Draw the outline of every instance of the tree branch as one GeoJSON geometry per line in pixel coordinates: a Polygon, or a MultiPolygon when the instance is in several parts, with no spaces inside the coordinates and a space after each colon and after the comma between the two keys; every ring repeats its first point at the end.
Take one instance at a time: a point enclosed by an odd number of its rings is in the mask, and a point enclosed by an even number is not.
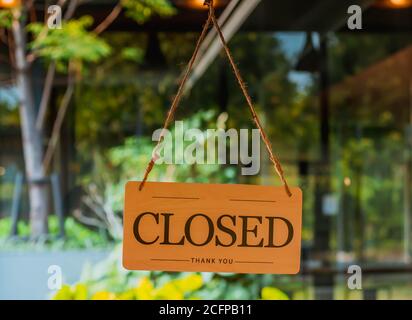
{"type": "Polygon", "coordinates": [[[40,131],[43,129],[46,117],[47,111],[47,107],[48,107],[54,80],[56,68],[56,64],[54,61],[50,63],[47,73],[44,86],[40,105],[38,115],[36,121],[36,128],[40,131]]]}
{"type": "Polygon", "coordinates": [[[106,229],[106,225],[97,219],[83,215],[81,211],[79,210],[75,210],[73,213],[74,217],[79,221],[89,226],[97,227],[98,228],[102,228],[106,229]]]}
{"type": "MultiPolygon", "coordinates": [[[[60,135],[61,128],[74,91],[74,80],[70,70],[68,78],[69,80],[68,86],[59,109],[57,117],[52,130],[52,135],[49,141],[48,147],[44,158],[43,165],[45,172],[47,171],[50,166],[60,135]]],[[[50,99],[55,73],[56,64],[52,62],[49,67],[43,91],[41,103],[36,125],[39,130],[43,128],[48,106],[50,99]]],[[[107,17],[95,28],[94,32],[98,35],[108,28],[119,15],[122,10],[122,8],[120,0],[107,17]]],[[[64,16],[64,20],[68,20],[72,17],[79,2],[79,0],[71,0],[64,16]]],[[[29,57],[32,63],[36,57],[35,56],[29,57]]],[[[60,0],[59,3],[64,4],[66,0],[60,0]]],[[[47,30],[46,32],[43,36],[47,36],[47,30]]]]}
{"type": "Polygon", "coordinates": [[[74,14],[79,2],[79,0],[71,0],[69,4],[67,9],[66,10],[64,17],[64,21],[66,21],[70,19],[74,14]]]}
{"type": "Polygon", "coordinates": [[[6,34],[6,29],[4,28],[0,28],[0,39],[8,48],[8,42],[6,34]]]}
{"type": "Polygon", "coordinates": [[[14,54],[13,53],[15,49],[15,45],[14,40],[12,34],[12,32],[7,32],[7,38],[9,50],[8,49],[9,54],[9,58],[11,66],[14,68],[16,67],[16,63],[14,54]]]}
{"type": "Polygon", "coordinates": [[[44,172],[47,172],[49,168],[59,140],[62,125],[73,94],[75,85],[74,72],[69,65],[68,85],[60,106],[58,112],[57,117],[53,126],[52,133],[45,156],[43,162],[43,166],[44,172]]]}
{"type": "Polygon", "coordinates": [[[37,17],[36,12],[34,5],[34,0],[30,0],[27,4],[27,8],[29,12],[30,18],[30,22],[35,22],[37,21],[37,17]]]}
{"type": "MultiPolygon", "coordinates": [[[[43,129],[49,103],[53,85],[55,75],[56,71],[56,64],[54,61],[50,63],[48,70],[45,82],[43,89],[41,101],[38,115],[36,121],[36,126],[39,131],[43,129]]],[[[79,0],[72,0],[69,4],[65,14],[64,19],[66,21],[70,19],[73,16],[79,2],[79,0]]],[[[30,64],[36,59],[36,55],[32,52],[27,58],[30,64]]],[[[66,0],[60,0],[58,5],[63,6],[66,2],[66,0]]],[[[44,35],[39,35],[43,37],[47,35],[47,30],[44,35]]]]}
{"type": "MultiPolygon", "coordinates": [[[[52,135],[50,139],[48,148],[46,152],[43,164],[45,172],[49,168],[60,134],[61,127],[74,90],[74,85],[73,80],[70,80],[71,76],[69,74],[69,84],[64,97],[60,108],[59,109],[57,118],[52,131],[52,135]]],[[[56,65],[53,61],[49,66],[43,91],[39,112],[36,123],[37,130],[42,130],[44,125],[51,94],[54,79],[56,70],[56,65]]],[[[102,23],[97,26],[94,32],[98,35],[108,28],[119,15],[122,9],[120,0],[108,16],[104,20],[102,23]]],[[[69,4],[64,17],[65,22],[73,16],[79,2],[79,0],[72,0],[69,4]]],[[[27,57],[32,62],[36,57],[35,55],[27,57]]],[[[67,1],[63,0],[59,0],[59,4],[63,5],[67,1]]],[[[46,32],[43,36],[47,36],[47,30],[46,32]]]]}
{"type": "MultiPolygon", "coordinates": [[[[80,0],[72,0],[69,5],[63,18],[64,22],[70,19],[74,13],[76,8],[79,1],[80,0]]],[[[31,53],[27,55],[27,59],[28,63],[32,64],[37,58],[38,57],[36,53],[35,52],[31,52],[31,53]]],[[[44,27],[42,31],[40,33],[37,38],[42,39],[46,37],[49,31],[49,28],[45,27],[44,27]]],[[[61,7],[62,7],[66,4],[67,0],[59,0],[59,1],[57,5],[61,7]]],[[[46,23],[47,15],[46,13],[45,15],[45,19],[44,23],[46,23]]]]}
{"type": "Polygon", "coordinates": [[[121,13],[122,9],[121,1],[119,1],[106,18],[94,29],[94,34],[95,32],[98,36],[100,34],[108,28],[116,19],[119,15],[121,13]]]}

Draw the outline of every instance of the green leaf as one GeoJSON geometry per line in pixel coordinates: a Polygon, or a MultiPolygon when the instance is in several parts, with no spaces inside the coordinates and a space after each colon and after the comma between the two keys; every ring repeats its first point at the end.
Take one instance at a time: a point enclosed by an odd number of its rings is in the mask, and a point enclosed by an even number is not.
{"type": "Polygon", "coordinates": [[[133,19],[139,23],[142,24],[149,20],[152,16],[156,14],[160,16],[170,16],[176,13],[175,8],[170,5],[169,1],[165,0],[123,0],[122,3],[123,6],[126,10],[126,15],[133,19]]]}
{"type": "Polygon", "coordinates": [[[38,55],[50,61],[54,61],[61,66],[65,66],[71,59],[80,63],[97,63],[103,58],[108,56],[111,52],[111,48],[106,42],[87,30],[93,23],[93,19],[88,16],[84,16],[78,19],[73,19],[64,24],[62,28],[49,30],[47,27],[40,23],[33,23],[28,26],[28,30],[33,34],[35,38],[30,44],[31,49],[38,55]]]}
{"type": "Polygon", "coordinates": [[[139,48],[128,47],[122,49],[121,55],[123,59],[128,60],[134,62],[141,62],[143,59],[143,51],[139,48]]]}
{"type": "Polygon", "coordinates": [[[0,28],[11,28],[12,24],[12,14],[10,10],[4,9],[0,9],[0,28]]]}

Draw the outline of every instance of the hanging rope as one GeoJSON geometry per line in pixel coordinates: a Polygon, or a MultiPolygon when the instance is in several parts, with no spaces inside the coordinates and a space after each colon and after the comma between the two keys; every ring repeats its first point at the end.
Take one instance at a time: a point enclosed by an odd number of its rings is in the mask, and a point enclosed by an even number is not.
{"type": "Polygon", "coordinates": [[[242,92],[247,102],[254,122],[259,131],[266,148],[269,155],[269,158],[273,165],[284,186],[286,192],[289,197],[292,195],[284,174],[280,161],[273,153],[271,144],[262,126],[252,101],[242,77],[224,37],[223,33],[216,18],[213,4],[213,0],[206,0],[205,3],[209,8],[209,13],[207,21],[203,28],[202,32],[197,43],[195,50],[180,84],[178,91],[174,99],[171,107],[169,111],[159,140],[154,150],[152,158],[147,167],[145,173],[144,178],[139,187],[140,192],[142,190],[148,177],[154,166],[159,156],[157,152],[167,128],[172,120],[183,93],[183,89],[195,61],[199,51],[200,46],[204,39],[210,24],[213,24],[221,40],[224,50],[235,75],[242,92]]]}
{"type": "Polygon", "coordinates": [[[155,163],[159,157],[157,151],[161,143],[165,133],[171,122],[173,118],[180,101],[183,94],[183,89],[198,54],[201,45],[207,33],[207,31],[211,23],[211,15],[209,14],[208,18],[196,45],[194,52],[191,58],[186,71],[183,77],[179,86],[178,92],[173,100],[170,110],[169,110],[162,130],[160,136],[159,140],[153,152],[152,158],[147,167],[145,173],[144,178],[139,187],[140,192],[142,190],[149,175],[153,168],[155,163]]]}

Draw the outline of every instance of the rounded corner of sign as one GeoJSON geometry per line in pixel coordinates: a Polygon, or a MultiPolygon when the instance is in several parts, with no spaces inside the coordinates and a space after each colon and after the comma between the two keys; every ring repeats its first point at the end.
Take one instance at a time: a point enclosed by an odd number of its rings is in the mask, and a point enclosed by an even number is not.
{"type": "Polygon", "coordinates": [[[292,269],[290,273],[292,275],[296,275],[300,273],[301,267],[300,263],[295,267],[297,268],[292,269]]]}
{"type": "Polygon", "coordinates": [[[131,266],[130,265],[129,260],[131,259],[127,259],[126,254],[126,248],[124,242],[122,245],[122,257],[121,255],[122,264],[123,268],[127,270],[131,271],[133,270],[131,266]]]}
{"type": "Polygon", "coordinates": [[[128,261],[124,258],[122,260],[122,264],[123,268],[129,271],[133,271],[133,268],[129,265],[128,261]]]}

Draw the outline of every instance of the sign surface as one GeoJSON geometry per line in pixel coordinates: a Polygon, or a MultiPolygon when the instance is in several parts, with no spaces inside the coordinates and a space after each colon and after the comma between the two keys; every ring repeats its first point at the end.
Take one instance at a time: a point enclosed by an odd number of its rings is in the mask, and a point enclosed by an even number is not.
{"type": "Polygon", "coordinates": [[[291,188],[292,197],[288,197],[282,187],[248,185],[167,183],[147,182],[143,190],[139,192],[139,182],[128,182],[125,189],[123,264],[127,270],[185,271],[286,274],[295,274],[299,272],[300,266],[302,200],[302,191],[298,188],[291,188]]]}

